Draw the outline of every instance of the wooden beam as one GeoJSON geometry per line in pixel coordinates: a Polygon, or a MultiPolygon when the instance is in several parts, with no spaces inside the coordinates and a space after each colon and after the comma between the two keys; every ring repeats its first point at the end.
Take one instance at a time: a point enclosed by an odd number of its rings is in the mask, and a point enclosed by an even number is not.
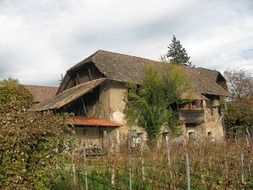
{"type": "Polygon", "coordinates": [[[76,74],[76,85],[80,84],[80,78],[78,72],[76,74]]]}
{"type": "Polygon", "coordinates": [[[90,69],[88,67],[88,74],[89,80],[92,80],[92,77],[90,69]]]}
{"type": "Polygon", "coordinates": [[[70,80],[70,77],[68,73],[67,72],[61,82],[60,86],[57,92],[57,94],[60,93],[67,88],[68,85],[70,80]]]}
{"type": "Polygon", "coordinates": [[[82,99],[82,104],[84,111],[84,112],[87,117],[88,114],[84,101],[82,96],[81,101],[82,99]]]}

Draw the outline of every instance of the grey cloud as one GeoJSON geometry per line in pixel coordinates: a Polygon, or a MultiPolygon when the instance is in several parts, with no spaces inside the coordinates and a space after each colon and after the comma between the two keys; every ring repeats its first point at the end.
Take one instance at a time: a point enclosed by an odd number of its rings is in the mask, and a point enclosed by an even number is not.
{"type": "Polygon", "coordinates": [[[12,75],[19,67],[19,62],[20,60],[17,52],[13,51],[9,49],[0,49],[0,78],[5,78],[12,75]]]}
{"type": "MultiPolygon", "coordinates": [[[[16,0],[2,0],[0,4],[0,22],[5,28],[1,30],[0,45],[0,77],[15,76],[20,78],[21,82],[37,84],[48,84],[57,85],[61,74],[64,74],[66,69],[83,59],[87,56],[99,49],[103,49],[156,59],[165,52],[173,33],[182,41],[192,59],[194,65],[222,70],[226,67],[232,67],[243,66],[253,70],[249,65],[253,58],[250,51],[244,51],[252,48],[251,42],[253,35],[249,31],[253,31],[253,2],[249,0],[240,1],[220,0],[192,0],[185,6],[180,6],[174,11],[172,2],[158,0],[165,5],[151,7],[149,3],[145,4],[141,0],[133,2],[125,1],[122,6],[115,1],[109,1],[102,3],[95,1],[74,1],[60,0],[54,1],[48,0],[39,2],[30,0],[25,0],[21,3],[16,0]],[[134,10],[133,5],[144,8],[134,10]]],[[[177,4],[184,5],[184,1],[177,4]]]]}
{"type": "MultiPolygon", "coordinates": [[[[246,59],[251,60],[253,60],[253,48],[248,49],[244,50],[241,52],[241,56],[246,59]]],[[[253,47],[253,45],[250,46],[253,47]]]]}

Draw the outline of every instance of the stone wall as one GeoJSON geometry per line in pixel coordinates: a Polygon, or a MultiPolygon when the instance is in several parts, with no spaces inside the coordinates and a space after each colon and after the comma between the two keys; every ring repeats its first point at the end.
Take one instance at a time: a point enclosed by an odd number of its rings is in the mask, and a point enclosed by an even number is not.
{"type": "Polygon", "coordinates": [[[215,104],[215,106],[207,106],[207,103],[204,99],[203,103],[204,115],[204,123],[200,124],[184,124],[182,125],[183,131],[184,136],[188,138],[209,138],[213,140],[219,140],[219,141],[223,140],[224,136],[223,119],[223,118],[219,112],[219,109],[218,100],[214,100],[215,104]]]}
{"type": "MultiPolygon", "coordinates": [[[[118,130],[117,141],[120,142],[127,138],[127,134],[129,129],[136,130],[138,134],[144,133],[145,139],[146,137],[145,131],[143,128],[136,126],[128,126],[124,114],[125,103],[124,99],[127,92],[127,88],[125,84],[120,82],[112,81],[108,81],[101,87],[100,101],[104,110],[106,116],[104,118],[117,123],[121,124],[121,126],[118,130]]],[[[215,102],[215,106],[210,106],[210,101],[207,106],[207,102],[203,99],[204,119],[204,123],[198,124],[183,124],[180,126],[182,130],[182,138],[209,138],[207,137],[217,140],[222,140],[224,136],[223,127],[223,119],[220,118],[221,116],[219,112],[219,102],[216,98],[215,102]]]]}

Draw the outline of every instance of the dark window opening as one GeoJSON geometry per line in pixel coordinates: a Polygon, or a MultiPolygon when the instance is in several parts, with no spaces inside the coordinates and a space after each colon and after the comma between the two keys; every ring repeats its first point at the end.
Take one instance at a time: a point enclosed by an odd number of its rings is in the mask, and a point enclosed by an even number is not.
{"type": "Polygon", "coordinates": [[[194,140],[195,138],[195,132],[191,131],[192,132],[188,132],[189,141],[190,140],[194,140]]]}
{"type": "Polygon", "coordinates": [[[99,100],[99,96],[100,92],[99,86],[98,86],[88,93],[81,97],[73,101],[69,104],[64,107],[63,110],[64,112],[73,113],[74,113],[75,116],[87,116],[88,113],[91,108],[96,105],[99,100]]]}

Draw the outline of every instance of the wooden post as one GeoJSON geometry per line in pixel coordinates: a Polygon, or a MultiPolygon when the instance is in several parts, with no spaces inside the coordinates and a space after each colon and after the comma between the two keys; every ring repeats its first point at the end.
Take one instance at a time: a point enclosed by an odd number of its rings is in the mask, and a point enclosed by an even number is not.
{"type": "Polygon", "coordinates": [[[75,161],[74,156],[74,151],[72,154],[72,166],[73,180],[73,184],[76,186],[77,185],[76,172],[75,162],[74,159],[75,161]]]}
{"type": "Polygon", "coordinates": [[[88,181],[87,166],[87,159],[86,155],[87,157],[86,152],[86,146],[84,143],[83,148],[83,152],[84,166],[84,170],[85,184],[85,190],[88,190],[88,181]]]}
{"type": "Polygon", "coordinates": [[[86,116],[88,116],[88,112],[85,105],[83,98],[82,96],[81,101],[82,99],[82,104],[85,115],[86,116]]]}
{"type": "Polygon", "coordinates": [[[251,146],[249,144],[249,140],[247,134],[246,137],[246,141],[247,147],[251,146]]]}
{"type": "Polygon", "coordinates": [[[166,138],[166,150],[167,158],[169,173],[171,179],[172,177],[171,164],[170,149],[169,142],[169,138],[168,133],[165,138],[166,138]]]}
{"type": "MultiPolygon", "coordinates": [[[[248,127],[246,127],[246,142],[248,150],[248,152],[251,152],[250,146],[250,142],[248,141],[252,138],[251,137],[248,127]]],[[[251,171],[250,162],[247,162],[248,172],[249,176],[251,173],[251,171]]]]}
{"type": "Polygon", "coordinates": [[[92,79],[92,77],[90,69],[88,67],[88,73],[89,81],[93,80],[92,79]]]}
{"type": "Polygon", "coordinates": [[[132,190],[132,169],[131,166],[132,168],[131,163],[131,138],[132,140],[131,134],[132,133],[128,132],[128,156],[129,170],[129,190],[132,190]]]}
{"type": "Polygon", "coordinates": [[[80,78],[78,72],[76,74],[76,85],[80,84],[80,78]]]}
{"type": "Polygon", "coordinates": [[[250,134],[248,128],[247,126],[246,131],[247,135],[246,133],[246,139],[247,147],[250,147],[249,141],[250,137],[250,134]]]}
{"type": "Polygon", "coordinates": [[[204,157],[202,149],[204,147],[200,146],[199,147],[199,152],[200,158],[199,159],[200,171],[200,175],[201,183],[204,184],[205,184],[205,179],[203,174],[204,168],[203,170],[204,160],[205,158],[204,157]]]}
{"type": "Polygon", "coordinates": [[[114,187],[115,183],[115,165],[113,160],[112,163],[113,162],[112,164],[112,168],[111,173],[112,171],[111,176],[111,183],[114,187]]]}
{"type": "Polygon", "coordinates": [[[228,163],[226,157],[225,159],[225,164],[224,162],[225,166],[225,178],[228,179],[228,163]]]}
{"type": "Polygon", "coordinates": [[[112,144],[110,150],[109,152],[108,150],[108,154],[109,162],[111,166],[111,183],[113,187],[115,184],[115,163],[116,159],[113,158],[116,158],[116,153],[115,146],[116,145],[112,144]]]}
{"type": "Polygon", "coordinates": [[[241,160],[240,158],[241,162],[241,171],[242,169],[241,174],[241,183],[244,184],[245,183],[244,170],[244,155],[242,152],[241,156],[241,160]]]}
{"type": "Polygon", "coordinates": [[[186,150],[186,170],[187,184],[187,190],[190,190],[191,189],[190,178],[190,165],[188,152],[186,150]]]}
{"type": "Polygon", "coordinates": [[[141,168],[142,180],[145,181],[145,174],[144,159],[144,154],[143,156],[144,148],[144,141],[142,137],[141,140],[141,168]]]}
{"type": "Polygon", "coordinates": [[[103,150],[104,148],[103,152],[107,154],[108,152],[108,147],[109,149],[108,142],[108,135],[107,130],[104,130],[103,133],[103,150]]]}

